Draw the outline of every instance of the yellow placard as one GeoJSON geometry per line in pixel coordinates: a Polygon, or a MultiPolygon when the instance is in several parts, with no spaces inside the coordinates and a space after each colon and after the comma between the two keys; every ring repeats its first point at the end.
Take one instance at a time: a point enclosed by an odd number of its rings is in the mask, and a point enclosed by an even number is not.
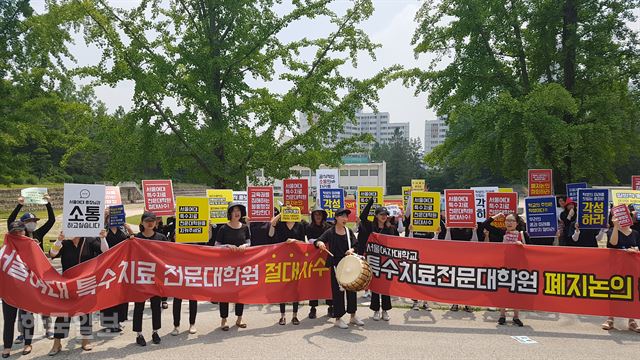
{"type": "Polygon", "coordinates": [[[227,214],[228,204],[233,201],[233,191],[226,189],[207,189],[207,196],[209,203],[209,218],[212,224],[223,224],[228,221],[227,214]]]}
{"type": "Polygon", "coordinates": [[[426,181],[423,179],[412,179],[411,182],[411,189],[414,191],[426,191],[426,181]]]}
{"type": "Polygon", "coordinates": [[[383,197],[384,191],[383,187],[358,187],[357,194],[357,200],[356,202],[359,216],[361,212],[367,204],[370,198],[374,197],[374,202],[369,215],[368,219],[372,221],[375,213],[375,209],[380,206],[383,206],[384,202],[383,197]]]}
{"type": "Polygon", "coordinates": [[[514,192],[513,189],[514,188],[498,188],[498,192],[503,193],[510,193],[514,192]]]}
{"type": "Polygon", "coordinates": [[[636,204],[640,204],[640,190],[620,189],[611,190],[612,196],[613,206],[623,205],[636,204]]]}
{"type": "Polygon", "coordinates": [[[440,193],[436,192],[432,192],[412,191],[411,196],[411,218],[412,230],[415,232],[436,232],[440,226],[440,193]]]}
{"type": "Polygon", "coordinates": [[[209,198],[187,197],[176,197],[176,204],[177,215],[176,224],[176,243],[205,243],[209,241],[209,198]]]}
{"type": "Polygon", "coordinates": [[[299,207],[283,206],[282,205],[280,215],[281,213],[280,221],[283,222],[300,222],[302,218],[301,210],[299,207]]]}

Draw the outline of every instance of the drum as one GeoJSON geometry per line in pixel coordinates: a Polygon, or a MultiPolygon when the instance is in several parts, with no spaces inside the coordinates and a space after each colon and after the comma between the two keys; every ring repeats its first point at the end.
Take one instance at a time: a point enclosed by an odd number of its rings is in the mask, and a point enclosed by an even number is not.
{"type": "Polygon", "coordinates": [[[363,257],[355,255],[350,255],[343,258],[339,263],[335,271],[337,282],[346,290],[356,292],[366,289],[369,285],[372,279],[372,273],[369,264],[363,257]]]}

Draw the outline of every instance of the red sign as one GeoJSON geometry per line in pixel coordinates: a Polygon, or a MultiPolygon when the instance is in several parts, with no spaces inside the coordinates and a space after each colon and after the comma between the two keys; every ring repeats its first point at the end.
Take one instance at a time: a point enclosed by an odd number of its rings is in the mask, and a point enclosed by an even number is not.
{"type": "Polygon", "coordinates": [[[274,208],[273,187],[248,187],[248,216],[250,221],[263,222],[271,221],[274,215],[274,208]]]}
{"type": "Polygon", "coordinates": [[[540,196],[553,195],[553,190],[552,169],[529,169],[528,172],[529,183],[528,188],[529,196],[540,196]]]}
{"type": "Polygon", "coordinates": [[[348,218],[348,222],[356,222],[357,220],[357,209],[356,200],[348,199],[350,200],[345,200],[345,205],[347,209],[351,210],[351,212],[348,218]]]}
{"type": "Polygon", "coordinates": [[[283,193],[284,206],[300,207],[302,214],[309,214],[309,202],[308,179],[284,179],[283,181],[284,195],[283,193]]]}
{"type": "Polygon", "coordinates": [[[120,205],[122,204],[120,189],[118,186],[106,186],[105,189],[105,206],[120,205]]]}
{"type": "Polygon", "coordinates": [[[86,314],[127,302],[142,301],[154,295],[204,301],[212,301],[254,304],[265,304],[331,298],[330,273],[325,264],[326,255],[310,244],[299,243],[252,247],[238,253],[226,248],[219,248],[135,239],[125,241],[96,258],[69,269],[62,276],[56,271],[35,242],[29,238],[6,235],[5,242],[6,246],[0,249],[0,299],[30,312],[46,314],[86,314]]]}
{"type": "Polygon", "coordinates": [[[632,189],[635,190],[640,190],[640,175],[635,175],[637,176],[632,176],[632,189]]]}
{"type": "Polygon", "coordinates": [[[142,180],[142,185],[145,204],[145,210],[152,212],[158,216],[171,216],[175,215],[175,203],[173,194],[172,181],[170,180],[142,180]]]}
{"type": "Polygon", "coordinates": [[[466,302],[477,306],[630,318],[640,318],[639,295],[637,289],[640,271],[640,254],[628,253],[623,250],[582,248],[574,247],[533,246],[497,243],[444,241],[406,238],[373,233],[367,243],[367,258],[373,274],[370,289],[374,292],[398,297],[448,303],[466,302]]]}
{"type": "Polygon", "coordinates": [[[630,213],[629,209],[627,205],[622,204],[615,206],[611,209],[613,218],[616,218],[619,222],[619,226],[622,227],[633,226],[633,220],[630,213]]]}
{"type": "Polygon", "coordinates": [[[445,190],[446,224],[447,228],[475,228],[477,225],[475,206],[475,190],[445,190]]]}
{"type": "MultiPolygon", "coordinates": [[[[518,200],[518,194],[514,192],[507,193],[491,192],[487,194],[486,206],[487,208],[487,218],[491,217],[500,213],[507,215],[513,213],[517,214],[518,200]]],[[[493,222],[493,226],[500,228],[505,228],[504,219],[498,219],[493,222]]]]}

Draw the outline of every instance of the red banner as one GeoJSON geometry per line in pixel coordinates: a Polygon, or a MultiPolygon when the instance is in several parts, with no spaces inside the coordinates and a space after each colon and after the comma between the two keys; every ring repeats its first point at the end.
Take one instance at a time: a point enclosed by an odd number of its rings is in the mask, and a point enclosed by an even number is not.
{"type": "MultiPolygon", "coordinates": [[[[486,208],[487,206],[487,218],[491,217],[500,213],[507,215],[511,213],[517,213],[518,201],[518,194],[514,192],[510,193],[501,193],[487,193],[486,208]]],[[[505,228],[504,218],[494,221],[493,226],[501,228],[505,228]]]]}
{"type": "Polygon", "coordinates": [[[633,191],[634,190],[640,190],[640,175],[636,176],[632,176],[632,183],[631,183],[633,191]]]}
{"type": "Polygon", "coordinates": [[[447,228],[476,228],[475,194],[475,190],[445,190],[446,222],[447,228]]]}
{"type": "Polygon", "coordinates": [[[357,207],[356,200],[350,200],[345,200],[345,208],[351,210],[351,212],[348,218],[348,222],[356,222],[357,220],[357,207]]]}
{"type": "Polygon", "coordinates": [[[309,214],[309,202],[308,179],[284,179],[283,182],[283,186],[284,192],[283,197],[284,205],[286,206],[299,207],[303,215],[309,214]]]}
{"type": "Polygon", "coordinates": [[[56,271],[34,241],[30,238],[6,235],[4,247],[0,249],[0,298],[19,308],[36,313],[52,314],[83,314],[107,308],[125,302],[142,301],[154,295],[204,301],[237,302],[249,304],[269,304],[314,299],[325,299],[331,297],[329,270],[325,265],[324,255],[312,245],[297,243],[247,248],[244,252],[234,252],[228,249],[135,239],[126,241],[96,258],[69,269],[63,276],[56,271]]]}
{"type": "Polygon", "coordinates": [[[553,195],[553,190],[552,169],[529,169],[528,172],[529,183],[528,188],[529,196],[540,196],[553,195]]]}
{"type": "Polygon", "coordinates": [[[612,214],[614,218],[616,218],[619,222],[619,226],[622,227],[633,226],[633,220],[630,213],[628,206],[624,204],[620,204],[622,205],[614,206],[611,210],[612,214]]]}
{"type": "Polygon", "coordinates": [[[250,221],[263,222],[271,221],[274,215],[274,208],[273,187],[248,187],[247,191],[248,193],[248,216],[250,221]]]}
{"type": "Polygon", "coordinates": [[[172,180],[142,180],[142,185],[145,204],[145,210],[153,212],[158,216],[175,216],[175,204],[172,185],[172,180]]]}
{"type": "Polygon", "coordinates": [[[373,233],[367,245],[367,257],[374,275],[369,289],[375,292],[388,295],[448,303],[542,311],[630,318],[640,318],[640,308],[638,291],[640,268],[640,254],[613,249],[574,248],[543,246],[534,246],[494,243],[423,240],[411,241],[405,238],[373,233]]]}

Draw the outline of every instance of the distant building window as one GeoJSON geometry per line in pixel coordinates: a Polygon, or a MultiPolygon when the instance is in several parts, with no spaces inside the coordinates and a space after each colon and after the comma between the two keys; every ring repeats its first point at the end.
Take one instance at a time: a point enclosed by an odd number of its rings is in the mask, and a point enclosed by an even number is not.
{"type": "Polygon", "coordinates": [[[360,176],[369,176],[369,171],[366,169],[361,169],[360,172],[360,176]]]}
{"type": "Polygon", "coordinates": [[[358,176],[358,170],[350,170],[350,176],[358,176]]]}
{"type": "Polygon", "coordinates": [[[347,170],[340,170],[340,176],[349,176],[349,171],[347,170]]]}
{"type": "Polygon", "coordinates": [[[308,170],[301,170],[300,172],[301,176],[305,177],[309,177],[310,175],[310,171],[308,170]]]}
{"type": "Polygon", "coordinates": [[[369,170],[369,175],[372,176],[378,176],[378,169],[373,169],[369,170]]]}

